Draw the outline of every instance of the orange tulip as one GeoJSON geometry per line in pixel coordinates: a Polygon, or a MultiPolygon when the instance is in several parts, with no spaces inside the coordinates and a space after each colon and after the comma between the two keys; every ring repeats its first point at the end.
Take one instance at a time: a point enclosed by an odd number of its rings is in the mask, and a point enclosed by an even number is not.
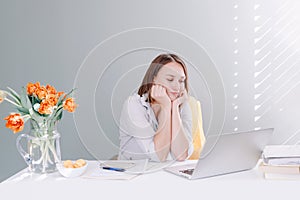
{"type": "Polygon", "coordinates": [[[49,95],[50,94],[54,94],[55,95],[57,93],[55,88],[54,87],[50,85],[46,85],[46,89],[49,95]]]}
{"type": "Polygon", "coordinates": [[[53,94],[49,94],[46,96],[46,100],[51,106],[55,106],[57,104],[58,100],[58,99],[57,95],[53,94]]]}
{"type": "Polygon", "coordinates": [[[75,104],[75,102],[73,98],[68,98],[64,101],[63,105],[63,109],[68,111],[69,112],[74,112],[76,108],[76,107],[79,105],[75,104]]]}
{"type": "Polygon", "coordinates": [[[37,88],[37,83],[40,84],[38,82],[35,84],[34,84],[30,82],[27,84],[27,94],[29,95],[33,95],[35,92],[37,88]]]}
{"type": "Polygon", "coordinates": [[[9,128],[15,133],[22,131],[24,127],[24,121],[22,117],[19,113],[11,113],[10,115],[3,119],[7,120],[6,127],[9,128]]]}
{"type": "Polygon", "coordinates": [[[58,98],[65,93],[61,91],[57,93],[58,98]]]}
{"type": "Polygon", "coordinates": [[[40,103],[40,106],[38,112],[41,114],[51,114],[52,112],[51,107],[52,109],[52,105],[48,102],[50,101],[44,100],[40,103]]]}
{"type": "Polygon", "coordinates": [[[40,86],[42,87],[37,88],[35,92],[39,99],[44,99],[46,97],[47,93],[47,91],[45,87],[44,86],[40,86]]]}
{"type": "Polygon", "coordinates": [[[6,95],[4,91],[0,90],[0,103],[2,103],[6,97],[6,95]]]}
{"type": "Polygon", "coordinates": [[[27,94],[30,95],[36,94],[35,93],[37,88],[40,88],[40,83],[38,82],[34,83],[34,84],[30,82],[27,84],[27,94]]]}

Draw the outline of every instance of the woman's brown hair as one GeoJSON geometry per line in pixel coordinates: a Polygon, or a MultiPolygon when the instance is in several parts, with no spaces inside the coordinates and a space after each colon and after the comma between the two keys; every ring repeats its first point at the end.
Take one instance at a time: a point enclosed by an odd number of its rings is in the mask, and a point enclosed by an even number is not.
{"type": "Polygon", "coordinates": [[[172,62],[175,62],[181,65],[184,71],[186,77],[184,83],[185,83],[185,87],[188,93],[188,78],[187,69],[185,64],[181,58],[174,54],[161,54],[155,58],[151,63],[143,79],[141,86],[139,87],[138,94],[141,96],[146,93],[148,93],[148,100],[150,104],[152,101],[152,99],[150,93],[151,88],[153,84],[154,77],[156,77],[160,69],[165,65],[172,62]]]}

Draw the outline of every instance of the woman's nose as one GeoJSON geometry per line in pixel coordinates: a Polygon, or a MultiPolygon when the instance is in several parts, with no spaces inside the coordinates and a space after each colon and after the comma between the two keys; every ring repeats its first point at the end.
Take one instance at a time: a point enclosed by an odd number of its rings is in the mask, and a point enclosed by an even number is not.
{"type": "Polygon", "coordinates": [[[181,90],[180,89],[180,84],[176,82],[175,81],[172,85],[172,90],[177,91],[181,90]]]}

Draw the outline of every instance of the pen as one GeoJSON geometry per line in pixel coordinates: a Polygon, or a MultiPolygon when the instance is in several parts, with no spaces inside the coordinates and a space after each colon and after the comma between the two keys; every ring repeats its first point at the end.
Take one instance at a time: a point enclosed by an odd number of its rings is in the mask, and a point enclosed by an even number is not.
{"type": "Polygon", "coordinates": [[[126,170],[122,168],[108,167],[102,167],[102,169],[115,171],[122,172],[124,172],[126,170]]]}

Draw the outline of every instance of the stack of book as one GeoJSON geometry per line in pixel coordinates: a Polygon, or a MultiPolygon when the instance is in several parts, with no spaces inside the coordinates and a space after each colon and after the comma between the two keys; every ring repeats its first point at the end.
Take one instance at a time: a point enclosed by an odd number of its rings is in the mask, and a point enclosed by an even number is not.
{"type": "Polygon", "coordinates": [[[300,180],[300,145],[268,145],[270,146],[266,146],[263,152],[262,157],[263,162],[259,165],[259,169],[263,172],[266,179],[270,179],[293,180],[300,180]]]}

